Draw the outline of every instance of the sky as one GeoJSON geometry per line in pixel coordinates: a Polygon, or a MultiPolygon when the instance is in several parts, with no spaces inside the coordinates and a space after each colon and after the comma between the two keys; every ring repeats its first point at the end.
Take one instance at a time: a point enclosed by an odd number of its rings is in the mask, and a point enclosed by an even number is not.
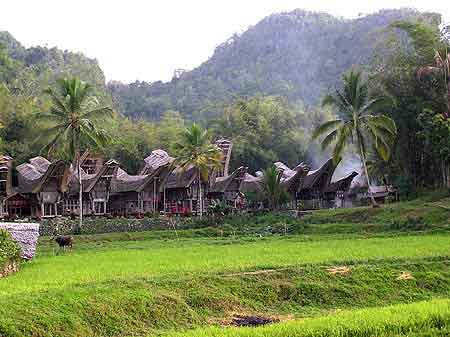
{"type": "Polygon", "coordinates": [[[84,53],[89,57],[97,59],[105,74],[107,80],[118,80],[124,82],[170,80],[175,69],[192,69],[198,66],[212,55],[215,47],[226,40],[235,33],[239,33],[272,13],[288,11],[298,8],[329,13],[333,15],[348,18],[355,18],[361,15],[372,13],[384,8],[396,8],[407,7],[425,11],[441,12],[446,22],[450,21],[450,8],[448,1],[436,0],[432,1],[420,0],[366,0],[360,1],[300,0],[161,0],[79,0],[72,2],[52,0],[8,0],[2,2],[0,17],[0,30],[7,30],[18,40],[27,47],[39,45],[84,53]]]}

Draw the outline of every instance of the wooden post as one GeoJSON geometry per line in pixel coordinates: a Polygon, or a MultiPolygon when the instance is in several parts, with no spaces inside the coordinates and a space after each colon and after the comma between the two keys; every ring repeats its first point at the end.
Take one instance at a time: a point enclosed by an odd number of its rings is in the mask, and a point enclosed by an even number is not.
{"type": "Polygon", "coordinates": [[[166,189],[164,185],[163,194],[163,201],[164,215],[166,212],[166,189]]]}
{"type": "Polygon", "coordinates": [[[153,178],[153,213],[157,214],[156,213],[156,178],[153,178]]]}
{"type": "Polygon", "coordinates": [[[79,188],[79,226],[78,230],[81,230],[83,221],[83,200],[82,196],[83,192],[82,187],[81,165],[79,155],[78,153],[77,160],[78,168],[79,188]]]}

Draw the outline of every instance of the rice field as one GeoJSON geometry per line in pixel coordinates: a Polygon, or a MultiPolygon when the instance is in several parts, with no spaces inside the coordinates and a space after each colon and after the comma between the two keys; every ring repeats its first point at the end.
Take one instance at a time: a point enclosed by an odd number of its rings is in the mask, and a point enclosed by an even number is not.
{"type": "Polygon", "coordinates": [[[325,223],[327,234],[307,234],[213,238],[209,237],[187,238],[181,234],[179,239],[166,233],[160,238],[154,233],[92,235],[76,237],[73,251],[60,252],[46,237],[41,239],[37,258],[23,265],[21,272],[0,281],[0,337],[18,336],[214,336],[265,336],[445,336],[449,334],[450,305],[450,233],[445,232],[330,234],[325,223]],[[280,323],[254,328],[233,328],[227,323],[235,313],[277,317],[280,323]],[[334,274],[329,268],[343,266],[345,272],[334,274]],[[412,278],[399,279],[403,272],[412,278]]]}
{"type": "Polygon", "coordinates": [[[403,305],[398,305],[380,308],[341,312],[330,316],[281,323],[255,328],[216,328],[198,329],[184,333],[170,334],[171,337],[290,337],[323,337],[327,336],[340,337],[371,337],[430,336],[448,336],[450,332],[450,300],[434,300],[432,301],[403,305]]]}
{"type": "Polygon", "coordinates": [[[66,287],[75,284],[83,284],[98,283],[110,280],[177,275],[188,273],[227,273],[251,270],[270,269],[307,264],[322,263],[345,263],[364,260],[418,258],[441,256],[450,256],[449,234],[431,234],[429,235],[408,235],[395,237],[345,238],[336,239],[315,237],[310,240],[300,237],[257,239],[246,241],[193,239],[189,240],[163,240],[108,242],[76,247],[73,251],[54,256],[51,251],[24,265],[23,270],[18,274],[0,281],[0,296],[66,287]]]}

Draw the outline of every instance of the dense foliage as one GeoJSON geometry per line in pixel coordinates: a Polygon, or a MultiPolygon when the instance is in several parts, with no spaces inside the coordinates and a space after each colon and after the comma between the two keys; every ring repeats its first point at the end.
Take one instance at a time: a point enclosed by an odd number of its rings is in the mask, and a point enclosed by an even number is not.
{"type": "MultiPolygon", "coordinates": [[[[333,158],[336,163],[340,161],[346,148],[350,145],[354,145],[359,156],[363,167],[367,182],[367,186],[371,186],[369,173],[367,167],[367,158],[369,149],[373,147],[382,160],[386,161],[390,158],[391,149],[396,137],[396,126],[394,121],[386,115],[378,113],[377,109],[385,99],[383,98],[372,98],[369,94],[368,84],[361,79],[361,73],[352,71],[343,76],[344,87],[342,91],[337,90],[334,94],[327,95],[323,101],[323,105],[332,105],[338,110],[338,119],[330,120],[325,122],[314,131],[313,138],[324,135],[321,145],[323,150],[333,144],[333,158]]],[[[370,193],[372,203],[375,207],[377,205],[372,193],[370,193]]]]}
{"type": "Polygon", "coordinates": [[[282,185],[281,182],[282,173],[273,165],[263,170],[262,189],[263,189],[264,197],[268,202],[269,209],[273,211],[278,209],[280,205],[289,200],[289,195],[282,185]]]}
{"type": "Polygon", "coordinates": [[[406,44],[400,39],[393,35],[385,41],[383,55],[375,59],[369,74],[374,91],[391,97],[394,103],[389,113],[396,123],[398,130],[398,138],[393,150],[393,155],[389,163],[376,172],[380,175],[393,182],[412,187],[437,186],[450,186],[450,173],[449,169],[450,157],[450,120],[447,115],[448,107],[448,82],[442,80],[440,74],[431,74],[425,75],[423,70],[436,62],[436,52],[444,48],[448,50],[449,44],[445,37],[439,30],[437,24],[431,25],[420,22],[398,22],[393,24],[392,28],[406,33],[411,44],[406,44]]]}
{"type": "Polygon", "coordinates": [[[18,244],[14,241],[12,239],[10,234],[5,230],[0,228],[0,272],[4,265],[7,261],[13,259],[11,260],[19,259],[20,257],[20,248],[18,244]]]}
{"type": "Polygon", "coordinates": [[[267,167],[276,161],[281,160],[292,166],[298,164],[305,156],[310,138],[310,132],[315,124],[332,115],[328,112],[312,113],[305,112],[301,107],[289,106],[285,100],[278,97],[266,97],[256,96],[248,99],[239,99],[234,103],[225,107],[222,116],[209,122],[213,133],[232,140],[234,144],[231,166],[236,167],[243,165],[249,166],[250,170],[259,170],[267,167]]]}

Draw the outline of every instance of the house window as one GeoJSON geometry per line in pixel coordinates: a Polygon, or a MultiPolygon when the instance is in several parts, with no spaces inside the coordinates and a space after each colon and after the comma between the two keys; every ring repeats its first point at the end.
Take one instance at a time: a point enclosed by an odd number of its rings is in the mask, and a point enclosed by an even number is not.
{"type": "Polygon", "coordinates": [[[53,217],[61,215],[60,212],[60,210],[57,203],[44,203],[42,208],[43,212],[42,216],[45,217],[53,217]]]}
{"type": "Polygon", "coordinates": [[[97,215],[102,215],[106,214],[106,201],[94,201],[94,214],[97,215]]]}
{"type": "Polygon", "coordinates": [[[65,199],[64,208],[66,213],[69,214],[77,214],[79,211],[79,200],[77,199],[67,199],[66,201],[65,199]]]}

